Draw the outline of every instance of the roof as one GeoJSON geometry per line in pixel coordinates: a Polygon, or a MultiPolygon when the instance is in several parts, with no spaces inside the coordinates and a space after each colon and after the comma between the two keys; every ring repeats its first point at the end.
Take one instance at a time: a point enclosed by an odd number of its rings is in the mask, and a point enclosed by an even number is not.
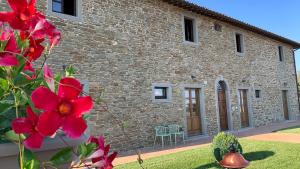
{"type": "Polygon", "coordinates": [[[291,45],[295,49],[299,49],[300,47],[300,43],[281,36],[249,24],[238,20],[220,13],[213,11],[201,6],[188,2],[184,0],[161,0],[163,1],[173,5],[195,13],[199,14],[218,20],[225,22],[244,29],[250,31],[254,32],[261,35],[265,36],[278,41],[291,45]]]}

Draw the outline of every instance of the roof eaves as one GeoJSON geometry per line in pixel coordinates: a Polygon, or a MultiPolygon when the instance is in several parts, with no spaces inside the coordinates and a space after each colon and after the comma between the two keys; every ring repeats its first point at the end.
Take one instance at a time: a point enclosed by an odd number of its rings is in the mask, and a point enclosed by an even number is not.
{"type": "Polygon", "coordinates": [[[163,1],[173,5],[184,9],[190,11],[209,17],[225,22],[229,23],[233,25],[262,35],[278,41],[292,45],[294,49],[300,49],[300,43],[281,36],[276,34],[257,27],[225,15],[211,10],[184,0],[161,0],[163,1]]]}

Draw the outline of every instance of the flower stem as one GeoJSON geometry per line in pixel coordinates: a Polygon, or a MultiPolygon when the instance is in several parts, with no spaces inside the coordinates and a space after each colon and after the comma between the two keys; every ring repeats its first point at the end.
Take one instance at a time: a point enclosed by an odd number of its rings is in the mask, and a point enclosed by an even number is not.
{"type": "MultiPolygon", "coordinates": [[[[21,136],[19,133],[18,146],[19,150],[20,162],[20,169],[23,169],[23,146],[21,140],[21,136]]],[[[18,108],[19,104],[18,100],[16,96],[16,92],[15,91],[14,96],[16,111],[16,118],[19,118],[19,113],[18,108]]]]}

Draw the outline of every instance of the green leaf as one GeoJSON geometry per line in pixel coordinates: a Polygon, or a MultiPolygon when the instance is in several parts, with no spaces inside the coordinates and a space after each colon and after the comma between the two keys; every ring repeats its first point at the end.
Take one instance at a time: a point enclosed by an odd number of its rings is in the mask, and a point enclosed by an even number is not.
{"type": "Polygon", "coordinates": [[[73,65],[68,66],[65,70],[65,73],[66,77],[74,77],[74,75],[75,75],[77,70],[75,69],[73,65]]]}
{"type": "Polygon", "coordinates": [[[72,155],[72,148],[70,147],[66,148],[65,148],[60,151],[53,156],[50,160],[50,163],[54,165],[54,166],[58,166],[64,164],[65,164],[71,161],[72,155]]]}
{"type": "Polygon", "coordinates": [[[29,84],[33,82],[33,81],[26,78],[25,75],[21,74],[18,74],[14,79],[14,84],[17,86],[24,86],[29,84]]]}
{"type": "Polygon", "coordinates": [[[4,129],[12,127],[11,126],[10,120],[6,118],[0,117],[0,128],[1,130],[4,129]]]}
{"type": "MultiPolygon", "coordinates": [[[[1,67],[0,68],[0,78],[1,78],[5,79],[6,77],[6,73],[7,75],[5,68],[1,67]]],[[[0,51],[2,51],[1,49],[0,51]]]]}
{"type": "Polygon", "coordinates": [[[0,78],[0,88],[4,90],[5,91],[9,90],[9,82],[7,80],[0,78]]]}
{"type": "Polygon", "coordinates": [[[80,154],[80,158],[84,158],[88,156],[96,149],[97,145],[95,143],[91,143],[87,144],[83,143],[84,144],[80,144],[77,148],[77,152],[80,154]]]}
{"type": "Polygon", "coordinates": [[[39,169],[40,167],[40,161],[39,161],[34,153],[27,149],[24,149],[23,156],[23,169],[39,169]]]}
{"type": "Polygon", "coordinates": [[[2,115],[6,113],[13,107],[15,106],[12,104],[4,104],[0,103],[0,114],[2,115]]]}
{"type": "MultiPolygon", "coordinates": [[[[19,142],[19,135],[17,134],[12,130],[9,131],[4,134],[4,137],[8,140],[17,142],[18,140],[19,142]]],[[[27,138],[22,134],[20,135],[21,141],[27,138]]]]}

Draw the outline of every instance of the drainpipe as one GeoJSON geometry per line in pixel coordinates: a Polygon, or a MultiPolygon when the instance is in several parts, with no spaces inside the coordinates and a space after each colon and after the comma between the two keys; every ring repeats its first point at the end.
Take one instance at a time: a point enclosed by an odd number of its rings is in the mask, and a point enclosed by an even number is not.
{"type": "Polygon", "coordinates": [[[299,49],[293,49],[293,56],[294,62],[295,76],[296,80],[297,94],[298,97],[297,98],[298,100],[299,110],[300,112],[300,107],[299,96],[299,92],[298,81],[297,72],[296,65],[295,52],[299,49]]]}

